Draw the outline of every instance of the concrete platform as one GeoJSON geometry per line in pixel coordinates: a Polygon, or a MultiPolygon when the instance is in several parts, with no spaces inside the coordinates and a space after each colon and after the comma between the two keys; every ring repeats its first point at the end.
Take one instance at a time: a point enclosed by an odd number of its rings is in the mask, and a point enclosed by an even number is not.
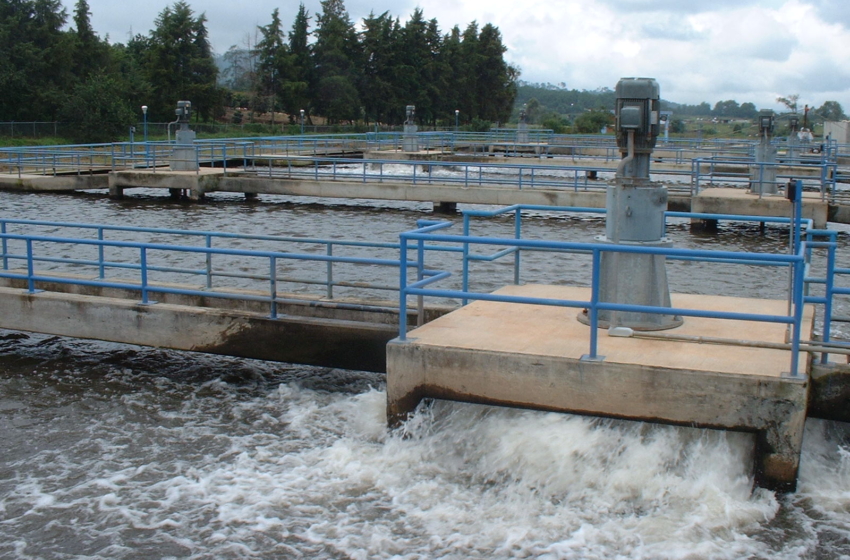
{"type": "MultiPolygon", "coordinates": [[[[691,211],[695,213],[703,213],[766,216],[792,217],[792,204],[782,195],[769,195],[760,197],[746,190],[731,188],[711,188],[703,190],[691,200],[691,211]]],[[[826,228],[829,213],[829,206],[826,201],[822,201],[820,193],[803,192],[803,201],[802,218],[813,219],[815,228],[826,228]]]]}
{"type": "MultiPolygon", "coordinates": [[[[809,388],[807,375],[789,378],[791,351],[664,340],[608,337],[606,331],[599,330],[599,353],[605,361],[593,362],[580,359],[589,352],[589,328],[576,320],[577,309],[478,301],[410,332],[407,341],[392,340],[387,348],[388,418],[392,425],[403,421],[424,397],[700,427],[752,432],[756,434],[755,475],[759,485],[784,490],[795,488],[809,388]]],[[[785,342],[785,327],[779,324],[687,318],[684,325],[667,333],[777,343],[785,342]]],[[[671,296],[675,307],[786,315],[785,301],[675,294],[671,296]]],[[[586,301],[590,297],[588,288],[553,286],[510,286],[498,291],[505,294],[586,301]]],[[[806,310],[804,338],[810,338],[813,324],[813,310],[806,310]]],[[[800,354],[799,371],[806,372],[807,354],[800,354]]]]}
{"type": "Polygon", "coordinates": [[[346,314],[327,313],[328,316],[279,315],[277,319],[270,319],[267,313],[159,302],[147,305],[129,299],[45,291],[32,294],[23,289],[0,287],[0,328],[73,337],[258,359],[380,372],[385,371],[385,345],[397,332],[397,325],[337,318],[346,314]]]}
{"type": "Polygon", "coordinates": [[[452,151],[441,149],[425,149],[412,152],[407,152],[400,149],[386,149],[384,150],[368,150],[363,152],[363,160],[369,160],[380,161],[384,160],[391,161],[441,161],[447,156],[451,155],[452,151]]]}

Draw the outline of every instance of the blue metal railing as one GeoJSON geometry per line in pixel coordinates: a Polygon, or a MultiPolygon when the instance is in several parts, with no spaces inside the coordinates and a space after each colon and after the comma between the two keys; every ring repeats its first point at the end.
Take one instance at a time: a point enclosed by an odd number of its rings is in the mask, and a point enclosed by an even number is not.
{"type": "MultiPolygon", "coordinates": [[[[408,296],[417,296],[421,308],[423,297],[457,298],[465,304],[470,300],[498,301],[510,303],[543,305],[587,309],[590,326],[587,359],[598,360],[598,315],[600,311],[616,311],[679,315],[684,316],[787,324],[791,331],[791,376],[798,376],[800,344],[804,303],[820,303],[813,298],[804,299],[804,285],[807,254],[814,245],[800,240],[800,232],[804,224],[811,228],[811,221],[800,219],[799,204],[795,204],[798,210],[793,219],[783,218],[743,217],[748,220],[791,223],[794,241],[791,254],[747,253],[588,243],[546,241],[521,239],[521,210],[535,209],[554,211],[553,207],[534,207],[519,205],[490,212],[465,212],[462,236],[446,235],[441,232],[453,225],[448,222],[432,222],[420,224],[420,229],[400,234],[400,308],[402,317],[406,311],[408,296]],[[690,308],[674,308],[604,302],[599,300],[601,256],[607,252],[659,255],[666,258],[735,264],[786,267],[791,271],[789,291],[789,313],[781,315],[710,311],[690,308]],[[519,284],[520,253],[528,250],[590,254],[592,261],[589,280],[590,298],[586,300],[563,300],[474,292],[469,289],[469,262],[476,260],[493,260],[514,254],[514,279],[519,284]],[[463,260],[461,290],[432,288],[432,284],[452,276],[447,270],[427,268],[425,260],[428,247],[439,243],[460,246],[463,260]],[[478,237],[470,235],[470,217],[515,214],[515,238],[478,237]],[[416,280],[411,282],[408,277],[408,253],[411,249],[416,251],[416,280]],[[476,246],[503,247],[488,256],[475,255],[470,249],[476,246]]],[[[741,220],[740,216],[706,215],[699,216],[715,219],[741,220]]],[[[398,338],[406,340],[407,323],[400,321],[398,338]]],[[[599,212],[598,209],[570,209],[558,209],[573,212],[599,212]]],[[[668,213],[680,217],[693,217],[687,213],[668,213]]],[[[831,287],[833,293],[842,293],[831,287]]]]}
{"type": "MultiPolygon", "coordinates": [[[[307,261],[397,267],[399,263],[393,259],[386,259],[332,256],[311,254],[212,248],[117,241],[88,240],[13,234],[2,234],[4,239],[23,241],[27,247],[24,255],[7,255],[11,259],[26,260],[27,270],[26,274],[4,271],[0,272],[0,277],[27,281],[29,293],[36,293],[35,282],[49,282],[140,291],[142,304],[150,304],[149,293],[162,293],[270,302],[270,317],[277,318],[277,305],[282,300],[277,293],[277,263],[284,260],[307,261]],[[204,274],[203,270],[173,269],[149,266],[148,262],[149,254],[156,251],[163,251],[209,255],[225,255],[268,259],[270,273],[266,275],[253,275],[254,279],[265,279],[268,283],[268,296],[258,296],[242,293],[238,294],[204,289],[187,289],[151,284],[149,272],[176,271],[186,274],[204,274]],[[96,263],[76,260],[73,264],[101,264],[107,267],[139,271],[139,283],[61,277],[53,275],[37,274],[34,267],[36,262],[49,260],[37,257],[34,248],[34,243],[68,244],[131,249],[137,250],[139,257],[137,263],[115,262],[96,263]]],[[[358,286],[374,289],[393,289],[385,286],[362,284],[358,286]]],[[[329,286],[333,285],[332,277],[323,282],[329,286]]]]}
{"type": "MultiPolygon", "coordinates": [[[[50,174],[55,168],[60,173],[85,172],[106,168],[113,170],[150,166],[149,160],[153,155],[161,163],[167,162],[174,144],[163,141],[151,142],[119,142],[111,144],[90,144],[0,148],[0,161],[22,173],[50,174]]],[[[225,164],[235,154],[243,153],[247,157],[310,155],[314,156],[335,155],[366,150],[400,150],[404,134],[395,132],[371,132],[362,134],[338,134],[237,138],[214,140],[199,139],[195,143],[199,162],[217,165],[225,164]]],[[[417,139],[423,150],[443,152],[462,147],[474,151],[479,147],[484,151],[495,145],[505,146],[508,153],[519,154],[521,147],[536,146],[541,157],[548,157],[552,147],[568,148],[569,155],[584,159],[619,160],[621,156],[613,135],[556,135],[549,130],[531,129],[521,134],[528,142],[519,142],[520,132],[515,129],[499,129],[484,133],[444,131],[418,133],[417,139]]],[[[696,158],[726,158],[752,157],[755,141],[715,139],[711,140],[671,139],[659,146],[658,158],[673,159],[674,163],[685,164],[696,158]]],[[[800,163],[835,163],[839,148],[835,142],[827,142],[820,153],[797,157],[800,163]]]]}
{"type": "Polygon", "coordinates": [[[719,179],[724,183],[762,183],[767,176],[766,170],[776,170],[775,179],[798,180],[814,184],[821,196],[821,200],[826,200],[827,193],[834,197],[837,174],[837,164],[826,160],[814,162],[792,161],[777,163],[758,162],[750,158],[711,157],[694,159],[691,163],[691,177],[692,195],[698,195],[703,187],[702,183],[706,181],[711,185],[719,179]],[[785,172],[778,172],[781,168],[785,172]]]}
{"type": "MultiPolygon", "coordinates": [[[[462,235],[447,235],[442,232],[453,224],[446,222],[421,221],[419,230],[402,234],[400,243],[381,243],[122,226],[111,226],[28,220],[0,219],[1,277],[25,280],[29,292],[35,292],[41,283],[48,282],[138,290],[142,303],[151,303],[151,293],[166,293],[268,302],[270,316],[277,317],[277,304],[285,300],[277,293],[280,283],[289,282],[324,287],[326,297],[333,298],[335,286],[372,290],[399,291],[401,317],[407,314],[407,296],[416,296],[421,312],[425,296],[467,301],[473,299],[587,308],[591,324],[598,324],[598,311],[624,311],[784,323],[793,330],[792,343],[798,353],[803,303],[824,305],[824,343],[831,343],[832,300],[838,295],[850,295],[850,289],[836,286],[834,275],[850,275],[850,269],[835,266],[836,232],[811,229],[811,220],[801,220],[797,203],[795,219],[667,212],[667,217],[740,220],[792,224],[794,245],[790,255],[652,248],[592,243],[543,241],[522,239],[522,211],[588,213],[604,214],[598,209],[519,205],[491,211],[465,211],[462,235]],[[599,271],[602,253],[613,251],[662,255],[667,259],[790,268],[789,311],[787,315],[706,312],[702,310],[616,304],[599,301],[599,271]],[[514,297],[471,291],[469,286],[470,262],[491,261],[514,256],[514,282],[519,284],[522,251],[543,251],[588,254],[593,265],[589,268],[591,295],[587,301],[573,301],[514,297]],[[401,278],[397,287],[373,282],[346,282],[335,279],[335,267],[343,264],[378,266],[398,270],[401,278]],[[439,268],[426,267],[426,259],[436,251],[459,254],[462,260],[460,289],[433,289],[431,285],[452,276],[442,263],[439,268]],[[513,238],[471,236],[472,219],[513,214],[513,238]],[[234,278],[265,282],[265,295],[234,294],[213,286],[215,278],[234,278]],[[306,250],[248,250],[220,246],[228,240],[308,245],[315,248],[306,250]],[[297,278],[281,274],[280,264],[288,261],[312,262],[325,272],[314,278],[297,278]],[[197,289],[162,285],[161,276],[171,274],[204,278],[204,287],[197,289]],[[810,276],[810,255],[815,248],[827,250],[827,264],[824,278],[810,276]],[[54,274],[40,265],[59,266],[64,272],[90,269],[96,272],[93,278],[71,277],[54,274]],[[72,246],[93,248],[97,257],[70,256],[56,247],[72,246]],[[176,264],[161,259],[162,255],[197,255],[203,260],[198,267],[181,260],[176,264]],[[253,264],[247,273],[227,259],[258,259],[266,264],[253,264]],[[157,242],[109,238],[117,235],[128,236],[154,235],[157,242]],[[824,296],[811,296],[803,287],[823,283],[824,296]],[[131,271],[138,280],[109,277],[111,271],[131,271]],[[367,257],[340,253],[340,247],[370,253],[367,257]],[[480,255],[474,248],[493,245],[497,251],[480,255]],[[378,251],[388,251],[399,258],[378,258],[372,255],[378,251]],[[74,237],[60,234],[69,229],[84,233],[74,237]],[[808,229],[804,242],[798,232],[804,225],[808,229]],[[180,236],[179,242],[162,241],[169,236],[180,236]],[[122,259],[105,253],[122,250],[122,259]],[[12,267],[16,262],[25,263],[25,271],[12,267]],[[43,233],[20,233],[42,228],[47,228],[43,233]],[[416,274],[412,282],[407,274],[412,271],[416,274]],[[197,244],[187,243],[186,239],[197,239],[197,244]]],[[[597,358],[597,330],[590,329],[588,358],[597,358]]],[[[405,337],[407,323],[402,323],[399,336],[405,337]]],[[[791,371],[797,374],[796,360],[791,371]]]]}
{"type": "Polygon", "coordinates": [[[401,182],[416,185],[458,185],[463,187],[506,186],[522,189],[545,188],[604,191],[605,185],[588,181],[588,173],[614,173],[613,169],[596,166],[560,166],[520,164],[395,160],[370,160],[366,163],[361,159],[335,158],[331,160],[321,158],[273,157],[263,158],[264,166],[254,165],[254,171],[258,174],[272,178],[301,179],[332,181],[355,181],[365,183],[401,182]]]}
{"type": "MultiPolygon", "coordinates": [[[[361,257],[343,254],[337,249],[370,254],[385,252],[396,255],[399,244],[260,235],[249,235],[202,231],[98,225],[28,220],[0,219],[1,277],[27,280],[30,290],[43,281],[141,290],[143,303],[150,291],[240,299],[253,299],[244,295],[233,296],[220,291],[223,287],[213,281],[220,278],[265,282],[273,284],[287,283],[322,287],[324,298],[333,299],[335,287],[372,291],[396,291],[394,286],[377,282],[345,281],[335,277],[335,269],[342,264],[398,267],[396,258],[361,257]],[[188,291],[150,285],[149,278],[152,273],[203,278],[204,289],[188,291]],[[275,264],[285,261],[305,261],[325,265],[316,271],[317,277],[284,276],[278,273],[275,264]],[[152,263],[149,258],[151,252],[201,256],[200,267],[152,263]],[[301,251],[248,250],[217,246],[229,240],[240,242],[268,242],[274,245],[287,245],[307,248],[301,251]],[[95,271],[94,279],[68,278],[40,273],[34,267],[38,264],[57,266],[63,271],[95,271]],[[241,266],[233,266],[233,259],[269,259],[270,273],[240,272],[241,266]],[[92,247],[96,252],[94,259],[78,255],[72,258],[57,250],[58,246],[92,247]],[[123,271],[139,273],[139,284],[113,281],[107,278],[109,271],[123,271]],[[148,234],[158,239],[156,243],[124,239],[106,239],[111,234],[148,234]],[[122,253],[118,257],[106,258],[105,249],[135,251],[136,258],[122,253]],[[12,232],[13,228],[21,229],[48,228],[48,232],[38,235],[12,232]],[[26,262],[27,272],[23,274],[12,269],[15,262],[26,262]],[[77,237],[54,235],[65,230],[77,231],[77,237]],[[161,241],[170,236],[178,237],[184,243],[161,241]],[[198,245],[186,244],[187,239],[198,239],[198,245]]],[[[268,292],[277,291],[273,285],[268,292]]],[[[263,269],[254,265],[253,270],[263,269]]]]}
{"type": "MultiPolygon", "coordinates": [[[[850,349],[850,343],[835,342],[831,340],[832,324],[834,317],[834,301],[836,296],[850,296],[850,287],[838,286],[836,282],[837,278],[850,277],[850,268],[837,266],[836,252],[838,245],[838,232],[831,230],[809,230],[806,235],[807,243],[807,249],[810,257],[812,249],[819,248],[827,249],[826,266],[823,276],[809,276],[809,269],[805,280],[807,285],[818,284],[824,286],[824,294],[820,296],[813,296],[806,293],[805,299],[807,303],[819,304],[823,305],[823,325],[822,341],[827,344],[850,349]],[[815,241],[820,238],[825,238],[825,241],[815,241]]],[[[825,351],[821,357],[821,363],[827,364],[829,354],[825,351]]]]}

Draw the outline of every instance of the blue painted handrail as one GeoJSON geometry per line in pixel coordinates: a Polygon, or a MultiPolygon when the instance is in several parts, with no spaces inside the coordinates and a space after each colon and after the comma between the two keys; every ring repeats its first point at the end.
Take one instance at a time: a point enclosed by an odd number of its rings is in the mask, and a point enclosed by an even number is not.
{"type": "MultiPolygon", "coordinates": [[[[400,278],[400,308],[405,309],[408,296],[460,299],[465,305],[468,300],[498,301],[512,303],[546,305],[587,309],[590,322],[588,359],[598,359],[597,340],[598,313],[603,310],[665,314],[733,320],[757,321],[785,324],[792,328],[790,374],[797,377],[804,300],[803,296],[806,256],[810,246],[805,242],[796,242],[794,254],[748,253],[637,246],[521,239],[521,209],[533,209],[550,211],[591,212],[600,213],[598,209],[576,208],[560,208],[517,205],[492,211],[469,211],[464,213],[463,231],[460,236],[440,233],[453,224],[448,222],[432,223],[400,235],[400,262],[408,263],[408,251],[417,248],[417,267],[421,272],[416,282],[408,282],[407,265],[403,263],[400,278]],[[698,309],[660,307],[603,302],[599,300],[601,255],[606,252],[619,252],[639,254],[660,255],[666,258],[753,265],[790,267],[792,271],[792,285],[789,291],[789,314],[780,315],[709,311],[698,309]],[[515,296],[469,291],[469,264],[470,260],[495,260],[503,256],[515,255],[515,282],[519,282],[519,256],[523,250],[539,250],[591,254],[593,264],[590,271],[590,300],[564,300],[515,296]],[[449,271],[428,269],[425,265],[423,247],[426,243],[431,246],[438,244],[454,244],[462,247],[463,264],[460,290],[438,289],[431,285],[450,276],[449,271]],[[490,217],[510,213],[515,213],[515,238],[478,237],[470,234],[470,218],[475,217],[490,217]],[[475,246],[503,247],[486,256],[475,255],[470,249],[475,246]]],[[[794,219],[748,216],[742,218],[750,221],[789,223],[793,226],[795,239],[800,239],[800,230],[804,225],[811,228],[811,220],[802,220],[797,212],[794,219]]],[[[700,217],[706,219],[742,220],[740,216],[679,213],[667,213],[676,217],[700,217]]],[[[399,321],[399,339],[406,340],[407,321],[399,321]]]]}

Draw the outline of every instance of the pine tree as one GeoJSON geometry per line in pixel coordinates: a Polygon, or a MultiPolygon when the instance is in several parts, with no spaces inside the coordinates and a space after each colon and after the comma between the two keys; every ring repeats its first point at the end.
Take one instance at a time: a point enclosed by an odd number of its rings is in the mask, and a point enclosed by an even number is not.
{"type": "Polygon", "coordinates": [[[313,49],[316,77],[312,98],[318,112],[325,115],[330,123],[356,119],[359,113],[360,101],[357,86],[362,67],[361,60],[362,51],[356,33],[342,0],[321,0],[322,13],[316,16],[317,26],[315,33],[316,39],[313,49]]]}
{"type": "Polygon", "coordinates": [[[0,93],[0,112],[7,120],[56,120],[63,100],[73,83],[68,36],[60,30],[66,21],[67,15],[59,0],[0,0],[0,93]]]}
{"type": "Polygon", "coordinates": [[[170,120],[177,100],[188,100],[192,102],[195,115],[208,119],[216,107],[220,106],[220,92],[216,86],[217,68],[213,60],[205,26],[206,18],[203,14],[196,18],[187,2],[179,1],[171,7],[166,7],[155,20],[156,27],[151,33],[145,54],[147,76],[153,87],[150,118],[170,120]]]}
{"type": "Polygon", "coordinates": [[[403,103],[399,98],[399,89],[395,61],[398,54],[397,45],[400,33],[398,23],[389,16],[388,11],[376,17],[373,13],[363,20],[364,29],[361,36],[364,60],[363,76],[361,91],[367,118],[378,122],[397,121],[403,111],[403,103]]]}
{"type": "Polygon", "coordinates": [[[488,121],[499,121],[504,122],[508,120],[517,94],[516,87],[517,71],[506,63],[503,56],[507,49],[503,44],[499,30],[491,24],[486,24],[481,30],[478,38],[477,53],[477,98],[479,106],[479,118],[488,121]]]}
{"type": "Polygon", "coordinates": [[[276,124],[274,116],[278,103],[278,96],[283,92],[283,84],[289,71],[289,55],[279,15],[279,11],[276,7],[272,14],[272,21],[266,26],[259,27],[261,38],[255,51],[258,62],[258,78],[257,83],[259,96],[265,96],[269,101],[267,108],[272,114],[272,125],[276,124]]]}
{"type": "Polygon", "coordinates": [[[291,58],[290,78],[286,86],[287,90],[284,104],[284,108],[290,115],[291,119],[302,110],[310,114],[310,100],[309,95],[310,85],[313,81],[313,67],[310,48],[308,44],[309,38],[309,13],[301,3],[289,35],[289,51],[291,58]]]}

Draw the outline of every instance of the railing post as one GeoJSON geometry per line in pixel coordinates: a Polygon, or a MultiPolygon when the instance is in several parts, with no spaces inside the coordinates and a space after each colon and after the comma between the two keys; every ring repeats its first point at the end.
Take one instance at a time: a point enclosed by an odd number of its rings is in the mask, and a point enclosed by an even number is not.
{"type": "MultiPolygon", "coordinates": [[[[834,294],[834,281],[837,241],[835,236],[833,235],[829,243],[827,257],[827,267],[826,276],[824,312],[822,342],[829,343],[831,339],[830,334],[831,329],[832,305],[834,294]]],[[[823,352],[821,358],[821,364],[827,364],[829,353],[823,352]]]]}
{"type": "Polygon", "coordinates": [[[277,289],[276,268],[276,257],[272,256],[270,258],[270,288],[269,286],[270,294],[270,319],[277,319],[277,310],[276,293],[277,289]]]}
{"type": "MultiPolygon", "coordinates": [[[[469,222],[470,216],[464,213],[463,218],[463,235],[464,241],[462,247],[462,291],[466,294],[469,290],[469,242],[466,240],[469,236],[470,226],[469,222]]],[[[462,298],[462,306],[466,306],[468,303],[468,298],[462,298]]]]}
{"type": "Polygon", "coordinates": [[[104,227],[98,227],[98,241],[102,242],[99,243],[98,248],[99,275],[99,277],[101,280],[105,278],[104,251],[104,247],[103,243],[104,239],[104,227]]]}
{"type": "Polygon", "coordinates": [[[32,246],[32,240],[28,238],[26,241],[27,253],[27,265],[28,287],[28,292],[31,294],[36,292],[33,279],[34,273],[33,253],[32,246]]]}
{"type": "MultiPolygon", "coordinates": [[[[420,238],[418,241],[417,258],[417,281],[420,281],[424,279],[424,239],[420,238]]],[[[420,293],[417,297],[417,326],[422,326],[424,323],[424,296],[420,293]]]]}
{"type": "MultiPolygon", "coordinates": [[[[333,299],[333,286],[334,282],[333,275],[333,262],[330,258],[326,264],[326,276],[327,282],[326,291],[328,299],[333,299]]],[[[326,247],[326,253],[328,257],[333,257],[333,244],[329,242],[326,247]]]]}
{"type": "MultiPolygon", "coordinates": [[[[514,284],[519,286],[520,282],[521,254],[521,250],[518,245],[515,249],[514,276],[514,284]]],[[[521,239],[521,208],[517,208],[515,211],[515,239],[521,239]]]]}
{"type": "Polygon", "coordinates": [[[407,324],[407,296],[406,292],[407,278],[407,239],[405,235],[401,233],[400,238],[399,282],[399,338],[402,342],[406,340],[407,324]]]}
{"type": "Polygon", "coordinates": [[[142,304],[149,304],[147,285],[148,285],[147,270],[147,262],[146,247],[141,247],[140,252],[140,263],[141,285],[142,304]]]}
{"type": "Polygon", "coordinates": [[[0,221],[0,234],[3,234],[2,241],[3,265],[3,270],[8,270],[8,247],[7,240],[5,236],[7,232],[6,225],[6,221],[0,221]]]}
{"type": "Polygon", "coordinates": [[[799,258],[794,263],[795,276],[794,287],[794,312],[791,344],[792,350],[790,373],[790,377],[798,377],[800,345],[800,336],[801,332],[804,303],[803,294],[803,278],[805,270],[803,258],[799,258]]]}
{"type": "Polygon", "coordinates": [[[599,289],[601,261],[601,251],[598,249],[593,249],[592,276],[592,289],[589,313],[590,325],[590,342],[589,359],[594,360],[598,359],[597,351],[598,341],[598,312],[597,305],[599,302],[599,289]]]}
{"type": "MultiPolygon", "coordinates": [[[[206,287],[208,290],[212,288],[212,253],[208,250],[205,257],[206,265],[206,287]]],[[[206,248],[209,249],[212,247],[212,237],[209,233],[206,236],[206,248]]]]}

